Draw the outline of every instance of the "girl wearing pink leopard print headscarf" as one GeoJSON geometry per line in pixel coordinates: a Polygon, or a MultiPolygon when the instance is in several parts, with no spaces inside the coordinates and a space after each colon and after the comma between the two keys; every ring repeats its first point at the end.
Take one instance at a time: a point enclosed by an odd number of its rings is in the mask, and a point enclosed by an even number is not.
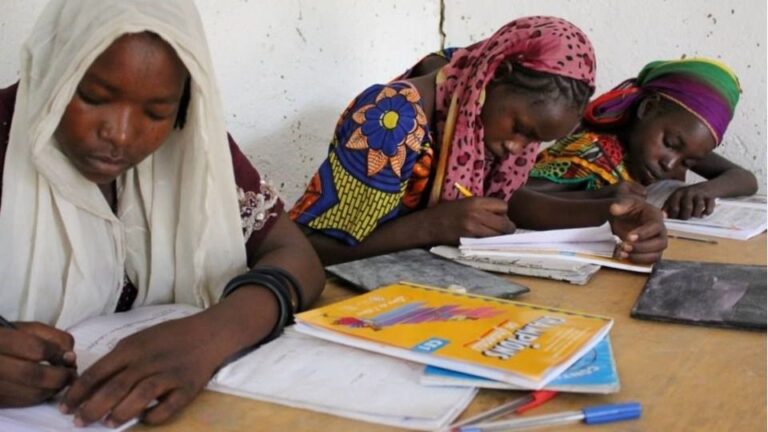
{"type": "MultiPolygon", "coordinates": [[[[595,56],[590,42],[581,30],[561,18],[537,16],[518,19],[505,25],[490,37],[465,48],[449,50],[427,57],[394,81],[369,87],[351,102],[338,121],[327,159],[322,163],[303,196],[295,204],[289,216],[304,228],[326,265],[404,249],[439,244],[457,244],[460,236],[483,237],[514,232],[515,223],[536,228],[564,227],[573,223],[562,215],[572,215],[579,226],[593,215],[579,214],[578,204],[524,190],[514,194],[524,185],[541,143],[565,136],[575,127],[595,85],[595,56]]],[[[660,251],[666,246],[660,214],[625,203],[617,209],[622,215],[632,210],[634,221],[614,230],[620,236],[641,225],[651,232],[652,245],[640,244],[642,250],[660,251]]],[[[641,260],[656,259],[645,255],[641,260]]]]}

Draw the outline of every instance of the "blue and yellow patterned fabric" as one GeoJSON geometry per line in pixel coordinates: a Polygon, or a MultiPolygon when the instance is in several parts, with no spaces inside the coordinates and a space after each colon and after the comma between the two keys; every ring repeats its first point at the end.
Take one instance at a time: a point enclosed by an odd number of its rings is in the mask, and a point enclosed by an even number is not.
{"type": "Polygon", "coordinates": [[[432,156],[431,140],[419,93],[409,82],[397,81],[387,84],[373,85],[360,94],[349,106],[338,121],[327,159],[321,165],[302,196],[289,213],[295,222],[352,245],[359,243],[378,226],[417,207],[429,178],[432,156]]]}

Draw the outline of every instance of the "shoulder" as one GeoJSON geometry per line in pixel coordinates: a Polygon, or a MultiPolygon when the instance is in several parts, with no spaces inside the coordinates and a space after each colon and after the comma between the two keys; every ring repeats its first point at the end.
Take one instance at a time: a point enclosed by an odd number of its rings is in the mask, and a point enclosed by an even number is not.
{"type": "Polygon", "coordinates": [[[613,150],[622,146],[615,135],[609,133],[587,130],[582,130],[578,132],[557,140],[553,145],[545,150],[549,155],[567,155],[591,153],[593,151],[598,150],[603,151],[609,148],[613,150]]]}
{"type": "Polygon", "coordinates": [[[395,81],[387,84],[375,84],[362,91],[350,104],[340,118],[340,123],[351,122],[353,126],[366,126],[366,132],[375,132],[377,125],[389,131],[399,128],[411,131],[415,125],[426,126],[420,93],[414,85],[407,81],[395,81]]]}
{"type": "Polygon", "coordinates": [[[379,105],[389,107],[394,101],[398,107],[401,104],[415,104],[420,102],[421,96],[415,86],[407,80],[401,80],[383,84],[374,84],[363,90],[352,102],[351,106],[359,108],[360,107],[370,105],[379,105]]]}

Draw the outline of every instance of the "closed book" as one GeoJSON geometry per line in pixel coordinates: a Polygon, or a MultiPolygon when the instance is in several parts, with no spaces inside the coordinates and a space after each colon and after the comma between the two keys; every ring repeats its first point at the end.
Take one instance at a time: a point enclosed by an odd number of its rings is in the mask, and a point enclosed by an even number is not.
{"type": "Polygon", "coordinates": [[[360,296],[296,315],[297,331],[346,345],[513,384],[529,389],[539,389],[565,370],[605,337],[614,322],[610,318],[476,295],[450,292],[439,288],[400,282],[360,296]]]}

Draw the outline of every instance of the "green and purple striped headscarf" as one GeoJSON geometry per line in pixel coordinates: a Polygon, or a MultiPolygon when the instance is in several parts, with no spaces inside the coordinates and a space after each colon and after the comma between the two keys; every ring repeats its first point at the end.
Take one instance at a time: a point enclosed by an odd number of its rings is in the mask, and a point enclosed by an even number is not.
{"type": "Polygon", "coordinates": [[[630,79],[592,101],[585,110],[584,119],[586,123],[597,126],[614,126],[626,122],[631,113],[631,107],[645,95],[656,93],[676,103],[696,116],[708,127],[718,146],[735,111],[740,93],[740,87],[737,76],[726,65],[714,60],[702,58],[651,62],[644,67],[636,78],[630,79]]]}

